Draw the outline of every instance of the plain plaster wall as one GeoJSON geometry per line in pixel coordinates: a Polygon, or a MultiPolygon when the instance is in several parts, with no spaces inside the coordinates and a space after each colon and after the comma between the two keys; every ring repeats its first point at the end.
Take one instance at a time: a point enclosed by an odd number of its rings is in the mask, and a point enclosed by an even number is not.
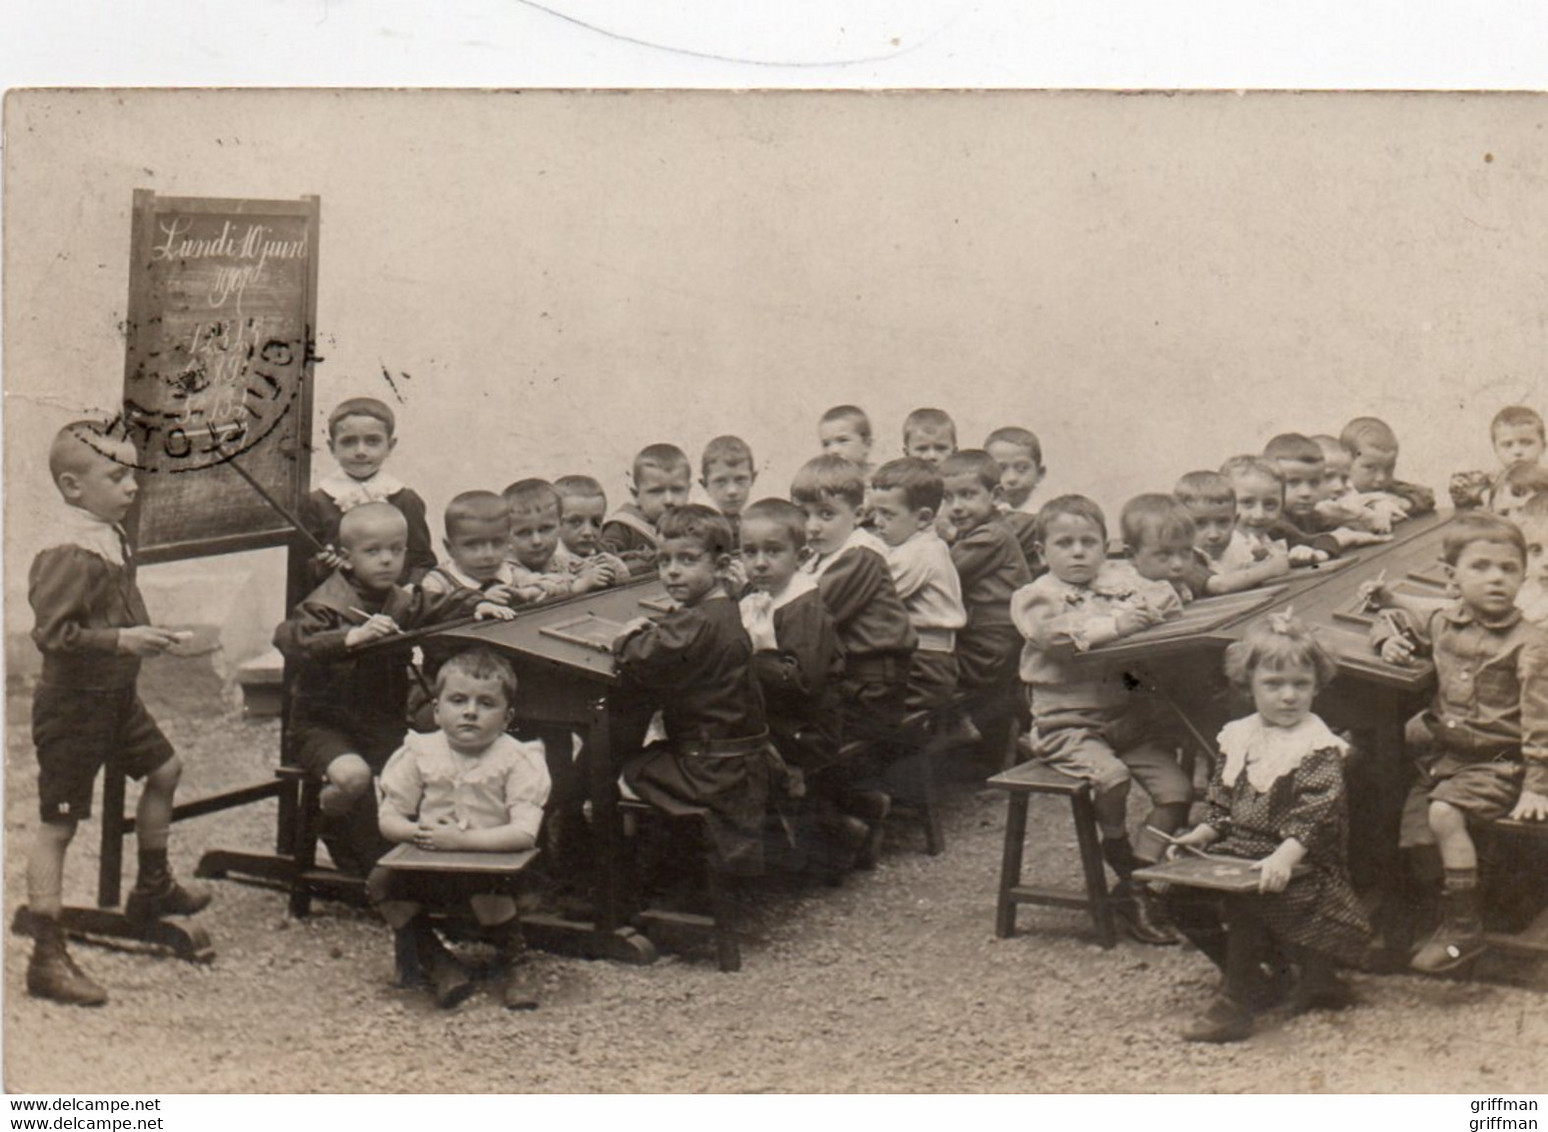
{"type": "MultiPolygon", "coordinates": [[[[1454,468],[1491,465],[1486,422],[1506,402],[1543,402],[1548,250],[1548,100],[1533,95],[500,93],[13,92],[5,102],[5,439],[7,628],[25,629],[24,575],[52,488],[40,461],[49,433],[68,418],[113,404],[120,386],[131,192],[263,198],[321,194],[318,414],[347,394],[400,395],[401,445],[391,467],[426,496],[434,520],[454,492],[534,474],[593,473],[620,502],[628,458],[646,442],[674,440],[695,456],[710,437],[731,430],[749,440],[763,468],[757,494],[781,494],[814,445],[815,417],[829,405],[854,400],[871,410],[880,460],[898,453],[901,418],[917,404],[947,408],[968,445],[999,424],[1024,423],[1043,436],[1052,490],[1085,490],[1108,507],[1289,430],[1332,431],[1358,413],[1385,416],[1405,442],[1399,472],[1439,487],[1454,468]]],[[[208,565],[147,568],[147,582],[175,606],[181,578],[208,565]]],[[[271,554],[247,592],[278,602],[271,554]]],[[[214,569],[253,577],[251,560],[214,569]]]]}

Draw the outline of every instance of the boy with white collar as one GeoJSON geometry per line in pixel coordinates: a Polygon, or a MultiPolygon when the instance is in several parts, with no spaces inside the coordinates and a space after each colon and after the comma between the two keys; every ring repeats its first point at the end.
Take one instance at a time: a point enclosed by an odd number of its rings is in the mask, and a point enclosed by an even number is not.
{"type": "Polygon", "coordinates": [[[437,563],[423,499],[382,466],[396,446],[394,413],[386,404],[374,398],[360,397],[343,400],[328,416],[328,447],[340,470],[325,478],[303,503],[302,518],[307,530],[330,551],[313,557],[308,581],[314,586],[322,581],[345,561],[336,550],[339,524],[344,514],[363,503],[386,502],[398,509],[408,523],[408,541],[400,584],[417,584],[437,563]]]}

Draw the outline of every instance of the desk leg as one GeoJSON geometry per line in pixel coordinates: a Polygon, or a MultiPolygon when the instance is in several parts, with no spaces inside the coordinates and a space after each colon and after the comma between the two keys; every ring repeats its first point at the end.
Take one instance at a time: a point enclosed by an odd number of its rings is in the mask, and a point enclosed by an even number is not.
{"type": "Polygon", "coordinates": [[[594,881],[598,928],[603,931],[614,931],[623,920],[621,880],[620,876],[621,838],[616,777],[618,773],[612,749],[612,728],[606,700],[599,697],[590,704],[588,730],[588,758],[595,870],[594,881]]]}
{"type": "Polygon", "coordinates": [[[1410,887],[1405,881],[1403,857],[1398,845],[1408,782],[1404,733],[1408,710],[1403,697],[1385,692],[1372,697],[1373,712],[1371,786],[1373,792],[1370,835],[1363,846],[1371,855],[1379,902],[1372,926],[1378,937],[1399,948],[1400,955],[1383,958],[1401,961],[1404,943],[1412,933],[1414,910],[1409,907],[1410,887]]]}
{"type": "Polygon", "coordinates": [[[591,835],[593,842],[595,924],[584,924],[545,914],[523,916],[523,926],[531,944],[545,949],[642,965],[654,962],[658,953],[649,939],[624,923],[620,867],[621,852],[616,769],[612,751],[612,729],[606,698],[598,697],[588,707],[586,757],[589,769],[588,790],[592,808],[591,835]]]}

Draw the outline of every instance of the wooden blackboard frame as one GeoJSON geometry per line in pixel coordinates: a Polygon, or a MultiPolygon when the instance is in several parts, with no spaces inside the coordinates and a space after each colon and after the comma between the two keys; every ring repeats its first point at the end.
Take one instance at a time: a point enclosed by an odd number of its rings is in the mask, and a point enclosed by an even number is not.
{"type": "MultiPolygon", "coordinates": [[[[297,387],[286,409],[286,424],[259,443],[280,446],[293,465],[289,484],[274,497],[294,514],[299,511],[310,486],[310,470],[318,265],[320,198],[311,194],[295,200],[244,199],[159,196],[150,190],[137,189],[133,197],[124,380],[125,413],[122,419],[128,421],[128,397],[135,376],[146,363],[151,336],[149,329],[162,313],[151,308],[151,266],[157,215],[169,212],[207,216],[278,216],[303,218],[309,250],[297,304],[305,338],[297,387]]],[[[170,477],[153,473],[140,474],[140,499],[125,523],[142,565],[287,545],[300,554],[294,526],[274,509],[271,524],[257,530],[211,537],[195,535],[158,544],[141,545],[139,517],[145,500],[152,497],[170,477]]],[[[291,592],[286,598],[292,605],[299,595],[291,592]]],[[[227,468],[222,474],[237,475],[227,468]]]]}

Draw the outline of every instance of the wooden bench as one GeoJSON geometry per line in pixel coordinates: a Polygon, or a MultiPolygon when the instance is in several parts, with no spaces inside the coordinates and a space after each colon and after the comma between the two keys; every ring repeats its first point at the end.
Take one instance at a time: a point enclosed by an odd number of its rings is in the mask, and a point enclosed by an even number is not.
{"type": "Polygon", "coordinates": [[[991,777],[987,784],[1008,794],[1008,810],[996,908],[995,934],[1000,938],[1009,938],[1015,934],[1016,909],[1024,904],[1085,910],[1091,916],[1102,948],[1113,948],[1117,943],[1116,921],[1103,863],[1090,783],[1060,773],[1035,758],[991,777]],[[1066,799],[1073,818],[1085,882],[1085,894],[1070,890],[1023,883],[1023,862],[1029,801],[1034,794],[1066,799]]]}
{"type": "MultiPolygon", "coordinates": [[[[1548,958],[1548,904],[1544,905],[1525,928],[1514,933],[1500,932],[1486,932],[1486,940],[1490,949],[1507,955],[1540,960],[1548,958]]],[[[1548,850],[1548,821],[1514,821],[1506,818],[1494,821],[1473,824],[1473,828],[1487,838],[1508,840],[1524,839],[1538,846],[1539,850],[1548,850]]]]}
{"type": "Polygon", "coordinates": [[[733,880],[722,867],[702,816],[675,817],[641,801],[623,798],[618,804],[621,812],[639,821],[689,824],[705,846],[704,863],[709,914],[689,912],[645,906],[632,917],[638,925],[654,942],[655,935],[674,932],[711,939],[714,943],[718,968],[723,972],[735,972],[741,970],[741,957],[734,902],[731,891],[733,880]]]}

